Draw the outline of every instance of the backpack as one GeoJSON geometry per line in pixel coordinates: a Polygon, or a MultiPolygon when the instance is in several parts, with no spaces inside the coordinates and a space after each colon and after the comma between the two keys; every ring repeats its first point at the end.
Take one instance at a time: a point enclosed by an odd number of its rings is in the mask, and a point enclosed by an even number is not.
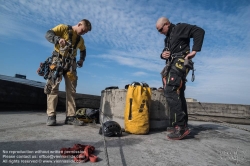
{"type": "Polygon", "coordinates": [[[91,122],[99,123],[99,110],[97,109],[85,108],[81,108],[77,110],[76,113],[76,118],[80,120],[85,122],[86,123],[93,123],[91,122]]]}
{"type": "Polygon", "coordinates": [[[145,83],[134,82],[126,87],[128,87],[128,88],[126,96],[126,100],[124,114],[125,132],[127,132],[133,134],[147,134],[149,131],[149,111],[151,100],[151,90],[149,86],[145,83]]]}

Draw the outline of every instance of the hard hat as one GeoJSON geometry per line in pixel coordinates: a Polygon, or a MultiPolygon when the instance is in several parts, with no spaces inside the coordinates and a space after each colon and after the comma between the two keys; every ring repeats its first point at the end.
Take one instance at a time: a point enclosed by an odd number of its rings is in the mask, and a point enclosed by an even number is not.
{"type": "Polygon", "coordinates": [[[101,129],[100,127],[99,134],[103,134],[101,133],[104,132],[104,136],[110,137],[113,136],[121,136],[122,134],[121,126],[116,122],[114,121],[105,121],[107,122],[103,123],[103,130],[101,126],[101,129]]]}

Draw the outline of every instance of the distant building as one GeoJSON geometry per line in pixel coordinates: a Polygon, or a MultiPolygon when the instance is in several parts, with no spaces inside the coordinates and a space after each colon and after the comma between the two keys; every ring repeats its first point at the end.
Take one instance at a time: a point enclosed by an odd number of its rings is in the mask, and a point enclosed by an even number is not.
{"type": "Polygon", "coordinates": [[[186,98],[186,102],[198,102],[197,99],[190,98],[186,98]]]}
{"type": "Polygon", "coordinates": [[[26,75],[16,74],[15,73],[15,77],[18,78],[26,79],[26,75]]]}

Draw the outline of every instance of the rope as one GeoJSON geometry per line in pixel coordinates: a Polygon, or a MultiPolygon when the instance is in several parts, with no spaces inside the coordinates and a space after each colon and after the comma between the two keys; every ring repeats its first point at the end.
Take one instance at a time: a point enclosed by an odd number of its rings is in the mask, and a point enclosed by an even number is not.
{"type": "MultiPolygon", "coordinates": [[[[238,126],[236,125],[230,124],[220,120],[214,118],[208,117],[210,120],[215,121],[215,123],[216,123],[222,126],[235,128],[238,129],[250,132],[250,130],[243,127],[238,126]],[[218,123],[219,122],[221,123],[218,123]]],[[[206,113],[208,115],[209,115],[205,108],[204,108],[200,102],[198,102],[203,109],[206,113]]],[[[195,118],[199,120],[200,120],[209,121],[207,120],[203,120],[205,119],[194,117],[193,115],[193,118],[195,118]]],[[[198,115],[202,115],[195,112],[194,114],[198,115]]],[[[250,118],[245,118],[248,119],[250,118]]]]}

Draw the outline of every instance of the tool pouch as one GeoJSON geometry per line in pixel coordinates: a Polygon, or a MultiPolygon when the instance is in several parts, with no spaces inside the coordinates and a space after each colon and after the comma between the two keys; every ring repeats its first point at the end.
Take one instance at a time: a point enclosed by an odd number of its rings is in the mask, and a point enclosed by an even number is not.
{"type": "Polygon", "coordinates": [[[77,78],[75,72],[71,71],[69,71],[66,73],[68,77],[70,80],[71,81],[75,81],[77,78]]]}
{"type": "Polygon", "coordinates": [[[166,77],[168,73],[168,70],[169,66],[167,65],[162,69],[161,73],[160,73],[162,78],[166,77]]]}
{"type": "Polygon", "coordinates": [[[182,78],[175,72],[170,72],[168,77],[169,77],[167,81],[167,84],[174,87],[173,88],[172,90],[174,91],[175,90],[181,86],[181,82],[182,78]]]}
{"type": "Polygon", "coordinates": [[[45,64],[41,62],[39,67],[37,71],[37,74],[40,76],[44,76],[44,68],[45,64]]]}
{"type": "Polygon", "coordinates": [[[192,70],[194,68],[193,65],[194,67],[194,62],[191,61],[193,60],[185,59],[184,64],[185,67],[192,70]]]}

